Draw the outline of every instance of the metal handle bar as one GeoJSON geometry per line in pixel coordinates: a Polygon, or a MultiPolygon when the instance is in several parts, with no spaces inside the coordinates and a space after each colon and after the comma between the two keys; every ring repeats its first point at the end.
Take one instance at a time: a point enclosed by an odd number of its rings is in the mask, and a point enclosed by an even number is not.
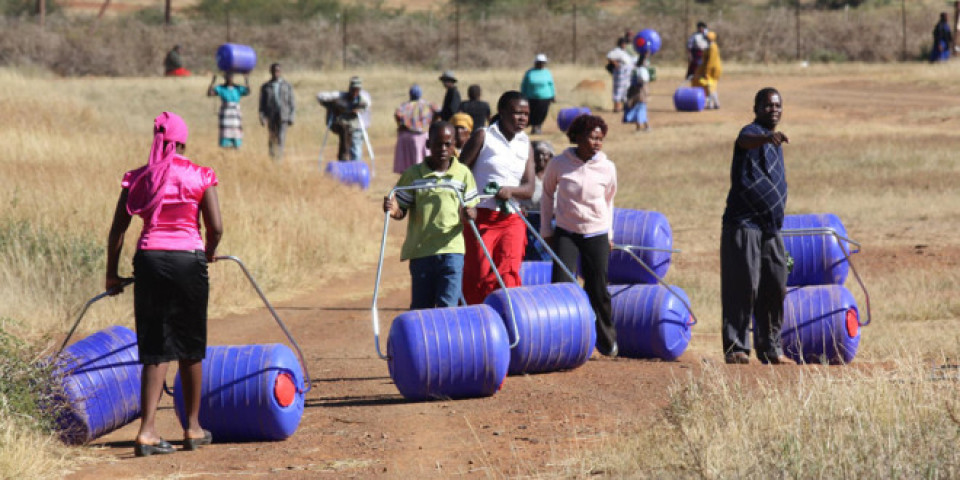
{"type": "MultiPolygon", "coordinates": [[[[382,269],[385,252],[390,212],[385,212],[380,252],[371,309],[375,348],[380,359],[389,360],[389,356],[383,354],[380,347],[380,333],[377,301],[382,274],[382,269]]],[[[519,342],[519,333],[515,318],[512,302],[507,288],[494,263],[491,255],[483,242],[474,220],[468,219],[469,224],[481,247],[487,260],[490,264],[499,284],[504,292],[510,313],[510,319],[514,335],[514,341],[509,347],[514,348],[519,342]]],[[[392,199],[397,191],[411,191],[438,188],[445,188],[453,191],[462,209],[466,204],[457,187],[449,184],[435,184],[433,185],[426,185],[395,187],[390,190],[387,197],[392,199]]]]}
{"type": "Polygon", "coordinates": [[[123,279],[120,286],[103,292],[93,297],[86,302],[82,308],[76,320],[54,356],[57,357],[62,353],[88,309],[92,304],[107,296],[113,295],[117,291],[135,282],[133,278],[123,279]]]}
{"type": "Polygon", "coordinates": [[[619,246],[626,249],[635,250],[655,251],[659,252],[674,253],[682,253],[682,251],[678,249],[669,249],[665,248],[651,247],[639,245],[632,245],[624,244],[619,246]]]}
{"type": "MultiPolygon", "coordinates": [[[[533,227],[533,226],[525,216],[518,213],[518,214],[525,224],[526,226],[535,237],[544,247],[547,252],[556,264],[560,266],[571,282],[578,285],[576,277],[559,258],[556,254],[539,233],[538,229],[533,227]]],[[[516,204],[515,200],[511,199],[510,202],[513,202],[515,208],[519,210],[519,205],[516,204]]]]}
{"type": "Polygon", "coordinates": [[[368,151],[370,158],[369,166],[370,172],[370,177],[373,178],[375,177],[374,159],[375,160],[374,154],[364,122],[362,116],[358,112],[358,121],[362,134],[363,139],[368,151]]]}
{"type": "Polygon", "coordinates": [[[852,254],[860,252],[861,244],[845,236],[839,234],[835,229],[828,227],[822,227],[818,228],[790,229],[781,230],[781,235],[788,236],[833,235],[838,241],[838,243],[864,295],[867,314],[867,319],[865,322],[858,320],[859,326],[865,326],[871,323],[872,317],[869,293],[851,258],[852,254]],[[857,249],[849,252],[844,242],[855,245],[857,249]]]}
{"type": "Polygon", "coordinates": [[[216,260],[230,260],[237,263],[279,326],[295,349],[304,372],[304,387],[301,391],[298,387],[299,393],[305,393],[311,390],[312,386],[306,362],[299,346],[268,300],[256,281],[242,261],[237,256],[217,256],[216,260]]]}
{"type": "Polygon", "coordinates": [[[658,275],[639,257],[630,250],[634,249],[637,246],[629,245],[614,245],[614,250],[620,250],[626,253],[636,261],[662,285],[671,293],[679,299],[688,309],[693,320],[690,326],[696,325],[698,320],[690,304],[669,285],[658,275]]]}

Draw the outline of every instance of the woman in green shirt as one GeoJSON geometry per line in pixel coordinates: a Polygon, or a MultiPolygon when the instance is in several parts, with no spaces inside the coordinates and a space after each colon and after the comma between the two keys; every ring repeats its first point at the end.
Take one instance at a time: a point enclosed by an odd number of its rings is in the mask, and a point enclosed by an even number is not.
{"type": "Polygon", "coordinates": [[[545,68],[547,61],[546,54],[536,54],[534,67],[526,72],[522,81],[520,92],[528,101],[530,106],[530,123],[532,127],[531,134],[540,134],[548,112],[550,103],[555,102],[555,90],[553,78],[551,72],[545,68]]]}

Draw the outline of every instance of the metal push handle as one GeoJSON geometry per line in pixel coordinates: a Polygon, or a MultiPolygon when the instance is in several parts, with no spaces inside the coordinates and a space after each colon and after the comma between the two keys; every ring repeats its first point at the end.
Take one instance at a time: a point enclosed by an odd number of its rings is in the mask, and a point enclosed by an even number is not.
{"type": "Polygon", "coordinates": [[[659,251],[664,251],[679,252],[679,250],[667,249],[662,249],[631,245],[614,245],[614,250],[620,250],[626,253],[636,261],[663,286],[681,302],[686,306],[693,320],[690,326],[696,325],[698,320],[690,304],[669,285],[658,275],[638,256],[631,250],[635,249],[639,249],[659,251]]]}
{"type": "MultiPolygon", "coordinates": [[[[380,345],[380,333],[378,309],[377,303],[382,274],[383,260],[384,260],[390,213],[385,211],[382,238],[371,309],[375,348],[380,359],[389,360],[389,356],[383,354],[380,345]]],[[[483,242],[474,220],[467,219],[472,231],[477,238],[487,260],[490,264],[499,284],[504,292],[510,314],[510,320],[515,339],[509,348],[514,348],[519,342],[519,333],[509,292],[501,276],[496,268],[491,255],[483,242]]],[[[437,184],[433,185],[426,185],[395,187],[390,190],[387,197],[394,198],[396,191],[411,191],[438,188],[445,188],[454,192],[461,208],[466,206],[465,202],[457,188],[449,184],[437,184]]]]}
{"type": "Polygon", "coordinates": [[[842,252],[846,260],[850,266],[855,278],[864,294],[867,316],[866,322],[857,319],[860,326],[865,326],[870,324],[872,319],[869,293],[852,260],[851,255],[855,253],[859,253],[862,247],[860,243],[838,233],[835,229],[828,227],[821,227],[817,228],[789,229],[781,230],[781,235],[786,236],[801,236],[830,235],[836,238],[842,252]],[[856,246],[856,250],[848,251],[847,244],[852,244],[856,246]]]}
{"type": "Polygon", "coordinates": [[[112,295],[119,290],[135,282],[133,278],[127,278],[122,281],[119,287],[105,291],[93,297],[86,302],[82,308],[76,320],[54,356],[54,357],[58,357],[66,347],[79,324],[90,306],[94,303],[105,297],[112,295]]]}
{"type": "Polygon", "coordinates": [[[368,151],[370,158],[369,167],[370,173],[370,177],[374,179],[375,175],[374,167],[375,161],[374,152],[372,148],[366,128],[363,120],[362,115],[358,114],[358,121],[362,134],[363,139],[368,151]]]}
{"type": "Polygon", "coordinates": [[[237,256],[217,256],[216,260],[230,260],[236,262],[239,266],[279,326],[295,349],[305,376],[303,389],[298,388],[299,393],[305,393],[311,390],[312,386],[306,362],[299,346],[286,326],[282,321],[273,307],[268,300],[256,281],[242,261],[237,256]]]}

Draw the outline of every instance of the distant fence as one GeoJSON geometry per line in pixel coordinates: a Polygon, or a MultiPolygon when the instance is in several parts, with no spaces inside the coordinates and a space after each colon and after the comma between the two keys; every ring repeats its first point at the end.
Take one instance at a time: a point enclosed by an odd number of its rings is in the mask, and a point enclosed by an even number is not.
{"type": "Polygon", "coordinates": [[[226,40],[253,45],[264,62],[279,61],[304,68],[336,69],[364,65],[415,65],[438,70],[445,68],[528,67],[535,53],[545,52],[553,62],[598,65],[625,29],[655,28],[662,36],[663,48],[654,61],[679,64],[684,57],[684,45],[695,21],[703,19],[717,35],[724,59],[744,62],[821,61],[856,61],[879,62],[920,59],[932,42],[931,32],[939,12],[906,1],[904,17],[899,6],[837,10],[796,10],[786,7],[726,7],[679,14],[644,15],[638,12],[615,16],[606,12],[557,14],[535,9],[520,17],[459,18],[451,14],[440,17],[420,13],[375,19],[319,19],[275,25],[228,25],[183,19],[168,27],[146,24],[132,18],[97,20],[48,17],[42,29],[29,18],[0,19],[0,65],[38,65],[65,75],[146,75],[159,73],[165,52],[175,43],[183,45],[185,63],[190,70],[214,70],[213,50],[226,40]]]}

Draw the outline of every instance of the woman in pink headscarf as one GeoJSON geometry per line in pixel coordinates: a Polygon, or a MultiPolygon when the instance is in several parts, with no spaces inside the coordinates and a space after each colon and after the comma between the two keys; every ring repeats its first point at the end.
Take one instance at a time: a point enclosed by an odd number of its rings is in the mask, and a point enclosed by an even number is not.
{"type": "Polygon", "coordinates": [[[106,290],[115,295],[123,291],[124,279],[118,275],[118,264],[125,233],[134,214],[142,218],[143,226],[133,261],[135,280],[135,313],[139,358],[142,365],[141,403],[142,417],[134,448],[136,456],[173,453],[174,448],[155,431],[155,417],[169,362],[178,359],[187,416],[183,447],[187,451],[212,442],[211,434],[199,426],[199,415],[202,369],[201,361],[205,357],[208,292],[207,263],[215,261],[215,252],[222,235],[222,225],[216,189],[217,177],[212,169],[196,165],[183,155],[189,130],[183,120],[174,113],[164,112],[154,119],[153,140],[148,164],[124,174],[122,188],[116,207],[107,245],[106,290]],[[201,238],[199,220],[202,216],[206,237],[201,238]]]}

